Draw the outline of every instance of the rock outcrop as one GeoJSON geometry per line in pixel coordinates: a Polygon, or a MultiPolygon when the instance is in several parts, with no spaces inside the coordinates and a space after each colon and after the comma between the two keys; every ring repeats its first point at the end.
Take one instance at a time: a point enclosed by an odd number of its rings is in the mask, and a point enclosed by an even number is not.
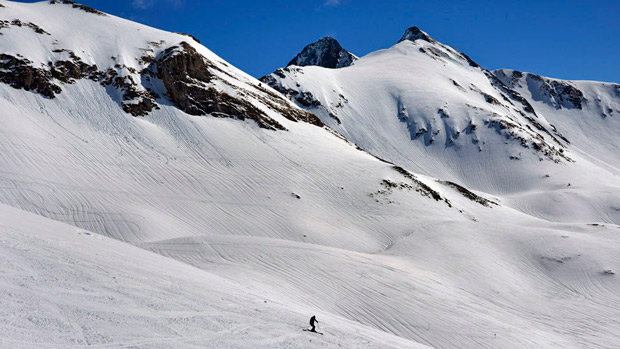
{"type": "Polygon", "coordinates": [[[294,58],[286,66],[296,65],[297,66],[307,66],[311,65],[315,66],[319,66],[327,68],[341,68],[349,66],[357,59],[357,57],[342,47],[337,40],[331,37],[324,37],[315,42],[308,45],[294,58]]]}
{"type": "Polygon", "coordinates": [[[88,6],[77,3],[71,0],[50,0],[49,3],[52,4],[65,4],[70,5],[74,8],[79,9],[86,12],[102,16],[106,16],[106,14],[102,12],[88,6]]]}
{"type": "Polygon", "coordinates": [[[557,109],[567,108],[568,109],[583,109],[583,105],[587,103],[584,93],[581,91],[569,81],[547,78],[536,74],[519,72],[520,71],[501,69],[494,72],[495,76],[503,82],[511,87],[527,87],[535,100],[541,101],[557,109]]]}
{"type": "Polygon", "coordinates": [[[182,41],[181,45],[168,48],[155,61],[157,76],[162,80],[170,99],[182,110],[191,115],[203,115],[210,114],[216,117],[228,117],[242,120],[249,119],[254,120],[261,128],[284,130],[283,126],[246,100],[237,98],[216,89],[210,84],[215,77],[211,70],[218,69],[201,55],[189,44],[182,41]]]}
{"type": "Polygon", "coordinates": [[[48,98],[54,98],[56,94],[61,92],[61,88],[52,82],[49,72],[41,68],[36,68],[32,66],[32,62],[26,59],[4,54],[0,54],[0,82],[8,84],[12,87],[18,89],[23,89],[27,91],[32,91],[42,95],[48,98]]]}
{"type": "Polygon", "coordinates": [[[433,43],[433,42],[437,42],[435,40],[431,38],[428,34],[422,31],[417,27],[415,26],[414,26],[407,28],[403,35],[398,42],[401,42],[407,40],[411,41],[422,40],[433,43]]]}

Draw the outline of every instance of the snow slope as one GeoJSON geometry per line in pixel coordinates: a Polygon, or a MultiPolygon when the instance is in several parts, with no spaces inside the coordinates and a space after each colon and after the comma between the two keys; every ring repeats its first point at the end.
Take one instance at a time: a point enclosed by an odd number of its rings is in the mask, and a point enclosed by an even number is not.
{"type": "MultiPolygon", "coordinates": [[[[362,150],[260,82],[233,67],[187,36],[158,30],[63,3],[24,4],[2,0],[0,9],[2,69],[0,73],[0,262],[0,288],[5,315],[0,318],[3,347],[33,347],[43,342],[63,348],[72,343],[116,347],[308,347],[420,347],[425,345],[438,348],[609,347],[618,346],[619,281],[614,271],[620,270],[618,225],[551,222],[501,204],[505,197],[479,196],[449,181],[453,175],[437,178],[409,172],[412,161],[392,164],[362,150]],[[300,331],[313,313],[319,318],[324,337],[300,331]]],[[[530,143],[537,132],[524,129],[522,136],[530,143]]]]}
{"type": "Polygon", "coordinates": [[[585,94],[584,110],[573,108],[556,109],[536,102],[537,97],[521,89],[514,88],[514,84],[480,67],[467,56],[435,40],[417,28],[413,27],[407,30],[399,42],[391,48],[374,52],[357,60],[353,66],[334,70],[317,67],[289,67],[281,69],[262,79],[301,106],[320,117],[322,121],[367,151],[419,173],[450,180],[497,197],[503,203],[526,213],[550,220],[578,222],[598,221],[620,223],[617,142],[618,119],[612,116],[602,121],[603,108],[610,116],[619,109],[618,85],[598,83],[580,83],[585,94]]]}
{"type": "Polygon", "coordinates": [[[620,85],[616,84],[591,81],[569,81],[549,78],[530,73],[523,73],[515,70],[501,69],[493,73],[508,86],[517,91],[523,96],[552,123],[563,133],[570,134],[571,142],[588,156],[592,157],[593,162],[599,164],[607,164],[616,169],[620,166],[620,159],[618,155],[620,148],[620,141],[614,132],[620,128],[620,85]]]}
{"type": "Polygon", "coordinates": [[[334,326],[323,336],[308,336],[298,328],[306,322],[308,313],[315,310],[302,305],[280,302],[277,294],[264,293],[224,279],[176,261],[94,233],[2,205],[0,209],[0,260],[2,264],[1,297],[0,346],[8,348],[63,348],[74,346],[150,348],[240,348],[249,346],[267,348],[301,348],[309,346],[332,347],[344,345],[359,347],[424,347],[392,335],[323,313],[318,314],[318,318],[334,326]]]}

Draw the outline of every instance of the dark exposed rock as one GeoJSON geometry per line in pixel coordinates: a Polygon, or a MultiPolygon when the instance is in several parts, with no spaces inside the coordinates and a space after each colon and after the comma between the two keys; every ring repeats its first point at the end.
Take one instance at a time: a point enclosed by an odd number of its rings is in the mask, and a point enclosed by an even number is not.
{"type": "Polygon", "coordinates": [[[143,97],[136,102],[131,102],[123,101],[121,104],[122,108],[125,112],[130,114],[134,116],[145,116],[149,114],[153,109],[161,109],[155,101],[150,91],[145,92],[141,90],[139,97],[143,97]]]}
{"type": "Polygon", "coordinates": [[[497,105],[501,105],[501,103],[494,97],[486,93],[482,92],[481,93],[484,97],[486,102],[490,104],[497,105]]]}
{"type": "Polygon", "coordinates": [[[398,42],[401,42],[407,40],[412,41],[421,40],[433,43],[433,42],[437,42],[429,36],[429,35],[422,31],[418,28],[419,27],[414,26],[413,27],[409,27],[404,33],[403,35],[398,42]]]}
{"type": "Polygon", "coordinates": [[[462,86],[456,81],[452,79],[451,80],[451,81],[455,87],[456,87],[460,90],[464,92],[466,91],[464,87],[462,86]]]}
{"type": "MultiPolygon", "coordinates": [[[[44,30],[42,28],[35,24],[30,22],[26,23],[23,22],[18,19],[15,19],[10,22],[6,20],[0,20],[0,29],[7,28],[12,25],[12,26],[23,27],[28,27],[32,29],[35,33],[40,34],[51,35],[51,34],[44,30]]],[[[0,35],[2,35],[1,32],[0,35]]]]}
{"type": "Polygon", "coordinates": [[[70,60],[59,60],[54,63],[50,62],[48,64],[50,74],[55,79],[64,83],[72,84],[79,79],[88,79],[99,82],[103,86],[113,86],[122,92],[122,100],[120,103],[124,111],[134,116],[144,116],[154,109],[160,109],[155,100],[158,96],[147,90],[142,90],[138,89],[138,85],[130,75],[122,76],[117,72],[124,69],[133,74],[138,72],[133,68],[118,64],[104,72],[98,70],[97,65],[89,65],[85,63],[71,51],[59,49],[53,51],[57,53],[64,52],[68,52],[70,60]]]}
{"type": "MultiPolygon", "coordinates": [[[[266,84],[280,93],[285,97],[302,105],[308,107],[320,108],[323,105],[309,92],[305,93],[300,91],[284,88],[273,75],[283,78],[286,77],[285,72],[290,72],[290,68],[276,70],[273,74],[260,78],[260,81],[266,84]]],[[[300,115],[300,112],[287,106],[282,110],[277,110],[286,117],[290,119],[289,114],[293,113],[294,120],[298,120],[310,123],[319,126],[324,126],[320,119],[313,114],[301,110],[308,115],[300,115]]],[[[274,95],[268,89],[260,88],[266,93],[270,94],[274,100],[278,100],[282,97],[274,95]]],[[[334,114],[334,119],[339,123],[340,121],[334,114]]]]}
{"type": "MultiPolygon", "coordinates": [[[[10,23],[8,21],[4,20],[0,20],[0,30],[6,28],[8,28],[10,23]]],[[[0,31],[0,36],[3,35],[0,31]]]]}
{"type": "Polygon", "coordinates": [[[450,116],[449,114],[445,109],[441,108],[439,109],[437,110],[439,111],[437,111],[441,118],[449,118],[450,116]]]}
{"type": "Polygon", "coordinates": [[[435,57],[438,58],[450,58],[450,56],[445,52],[437,48],[428,46],[425,51],[421,47],[420,49],[421,53],[423,50],[425,53],[429,53],[430,55],[435,57]]]}
{"type": "Polygon", "coordinates": [[[300,92],[297,97],[294,98],[296,99],[299,103],[305,107],[316,107],[321,106],[321,105],[320,101],[316,100],[312,94],[311,92],[305,91],[304,92],[300,92]]]}
{"type": "Polygon", "coordinates": [[[8,84],[14,88],[19,89],[23,89],[29,91],[33,91],[49,98],[54,98],[56,94],[61,92],[61,88],[57,85],[51,82],[51,77],[49,73],[43,69],[32,67],[32,62],[25,59],[20,59],[10,55],[0,54],[0,82],[8,84]]]}
{"type": "Polygon", "coordinates": [[[569,84],[563,83],[559,81],[552,81],[551,85],[552,85],[555,90],[558,91],[559,98],[563,106],[567,107],[567,102],[571,104],[576,108],[582,109],[582,103],[586,101],[583,93],[575,87],[569,84]]]}
{"type": "Polygon", "coordinates": [[[522,72],[515,70],[506,70],[500,69],[493,72],[495,76],[502,80],[506,85],[512,88],[517,87],[521,87],[520,82],[524,75],[522,72]]]}
{"type": "MultiPolygon", "coordinates": [[[[437,44],[445,49],[450,49],[433,39],[426,33],[422,31],[417,27],[414,26],[407,29],[399,41],[399,43],[403,41],[408,40],[414,42],[417,40],[421,40],[437,44]]],[[[420,52],[430,54],[438,58],[449,58],[449,55],[445,52],[434,47],[426,47],[424,48],[419,48],[420,52]]],[[[474,61],[467,55],[461,52],[456,52],[471,66],[477,68],[482,69],[482,67],[474,61]]]]}
{"type": "MultiPolygon", "coordinates": [[[[155,99],[159,97],[157,94],[147,90],[139,90],[137,84],[130,75],[123,76],[119,76],[118,71],[111,68],[104,73],[100,73],[98,77],[93,76],[89,77],[94,80],[99,79],[102,86],[112,86],[123,92],[122,97],[121,106],[124,111],[134,116],[144,116],[151,112],[154,109],[160,109],[155,99]]],[[[117,65],[116,69],[122,69],[127,67],[117,65]]]]}
{"type": "MultiPolygon", "coordinates": [[[[281,85],[274,76],[274,75],[280,78],[285,78],[286,76],[284,73],[283,69],[279,68],[273,73],[269,75],[259,78],[259,82],[260,81],[275,89],[285,95],[287,95],[286,94],[279,90],[283,89],[281,85]]],[[[290,90],[296,92],[298,91],[290,90]]]]}
{"type": "Polygon", "coordinates": [[[421,195],[433,198],[434,200],[439,201],[443,200],[449,207],[453,207],[448,199],[441,196],[440,194],[418,179],[410,172],[399,166],[393,164],[392,168],[406,178],[412,181],[415,185],[415,190],[419,192],[421,195]]]}
{"type": "MultiPolygon", "coordinates": [[[[536,152],[540,153],[548,159],[557,163],[562,159],[570,162],[573,160],[565,155],[563,148],[557,148],[547,143],[542,135],[538,134],[533,138],[525,138],[522,134],[527,128],[530,132],[534,132],[528,124],[525,128],[518,124],[508,121],[500,119],[493,119],[491,120],[485,120],[484,123],[488,127],[494,129],[498,135],[502,135],[508,140],[518,140],[523,148],[531,148],[536,152]]],[[[539,127],[549,135],[551,134],[540,125],[539,127]]],[[[528,121],[536,123],[533,119],[528,118],[528,121]]]]}
{"type": "MultiPolygon", "coordinates": [[[[123,110],[135,116],[146,115],[154,108],[159,108],[155,101],[155,97],[148,91],[139,90],[137,85],[130,76],[119,76],[117,71],[111,68],[104,72],[98,70],[97,65],[90,65],[85,63],[71,51],[57,48],[54,53],[68,52],[70,59],[50,62],[40,68],[33,67],[30,61],[7,55],[0,55],[0,81],[8,84],[17,89],[22,89],[35,92],[52,99],[62,91],[61,87],[53,82],[57,81],[67,84],[71,84],[80,79],[88,79],[99,82],[104,86],[112,85],[123,92],[123,99],[121,103],[123,110]]],[[[125,68],[119,66],[118,69],[125,68]]]]}
{"type": "MultiPolygon", "coordinates": [[[[532,147],[534,150],[543,154],[549,159],[557,162],[561,158],[569,161],[573,161],[564,154],[564,145],[557,139],[559,138],[568,144],[570,143],[568,139],[555,130],[553,134],[531,116],[538,117],[531,104],[522,96],[518,92],[507,86],[499,79],[497,75],[509,82],[512,86],[516,86],[518,79],[524,75],[516,71],[509,77],[502,71],[496,71],[495,74],[485,70],[485,74],[493,86],[504,94],[508,95],[511,99],[520,103],[527,114],[519,111],[526,120],[539,131],[546,134],[560,146],[559,150],[543,141],[543,136],[537,133],[537,138],[541,139],[540,143],[526,141],[522,136],[512,131],[503,133],[507,138],[519,140],[524,148],[532,147]]],[[[517,127],[510,123],[496,121],[486,122],[491,127],[496,129],[498,133],[502,134],[501,130],[517,127]]],[[[525,125],[530,131],[534,132],[529,125],[525,125]]],[[[519,126],[517,128],[523,128],[519,126]]]]}
{"type": "Polygon", "coordinates": [[[426,128],[423,127],[418,130],[417,131],[413,137],[413,139],[416,139],[425,134],[429,132],[428,131],[426,128]]]}
{"type": "Polygon", "coordinates": [[[469,65],[473,67],[482,69],[483,68],[469,57],[469,56],[464,53],[460,52],[459,54],[467,61],[469,65]]]}
{"type": "Polygon", "coordinates": [[[141,65],[148,65],[155,62],[155,57],[151,55],[145,55],[141,57],[140,57],[138,61],[141,65]]]}
{"type": "MultiPolygon", "coordinates": [[[[268,76],[261,77],[259,80],[266,83],[270,85],[273,83],[275,83],[275,79],[270,75],[266,75],[268,76]]],[[[278,68],[277,70],[272,73],[272,74],[277,76],[281,78],[286,78],[286,76],[283,68],[278,68]]]]}
{"type": "Polygon", "coordinates": [[[38,34],[42,34],[51,35],[51,34],[44,30],[42,28],[35,24],[30,22],[26,23],[21,22],[19,19],[15,19],[9,23],[14,26],[21,27],[25,26],[30,28],[38,34]]]}
{"type": "MultiPolygon", "coordinates": [[[[538,89],[538,93],[548,98],[542,101],[551,105],[558,109],[564,108],[573,108],[582,109],[582,104],[586,102],[586,100],[582,92],[570,83],[566,81],[548,79],[535,74],[527,74],[527,78],[537,83],[538,89]]],[[[528,85],[532,89],[536,87],[528,85]]]]}
{"type": "Polygon", "coordinates": [[[300,121],[315,125],[316,126],[323,127],[324,125],[317,116],[302,109],[298,108],[292,108],[282,96],[260,85],[256,88],[268,97],[261,95],[252,93],[248,91],[248,93],[256,98],[273,110],[274,110],[289,120],[297,122],[300,121]]]}
{"type": "Polygon", "coordinates": [[[89,65],[79,60],[74,60],[70,61],[58,61],[53,64],[49,61],[48,65],[50,69],[50,73],[53,78],[65,83],[73,83],[75,79],[89,78],[89,79],[97,81],[100,79],[100,73],[98,70],[96,65],[89,65]]]}
{"type": "Polygon", "coordinates": [[[86,12],[91,13],[102,16],[106,16],[106,14],[102,12],[92,8],[75,2],[70,0],[50,0],[49,4],[67,4],[72,5],[73,8],[76,8],[82,10],[86,12]]]}
{"type": "Polygon", "coordinates": [[[451,187],[455,189],[464,196],[469,199],[483,206],[488,207],[493,207],[490,205],[498,205],[497,203],[479,196],[467,189],[455,183],[448,181],[438,180],[437,182],[451,187]]]}
{"type": "Polygon", "coordinates": [[[535,74],[513,71],[511,77],[508,77],[505,72],[500,70],[494,73],[505,79],[510,78],[510,82],[513,86],[519,83],[520,79],[525,75],[525,81],[534,98],[552,106],[557,109],[566,108],[572,109],[573,108],[582,109],[584,103],[588,103],[583,93],[568,81],[556,80],[543,77],[535,74]]]}
{"type": "Polygon", "coordinates": [[[475,124],[474,124],[473,120],[469,120],[468,126],[467,126],[465,130],[464,130],[466,134],[471,134],[477,129],[477,125],[475,124]]]}
{"type": "Polygon", "coordinates": [[[349,66],[358,58],[346,50],[332,37],[324,37],[315,42],[308,45],[294,58],[286,66],[296,65],[297,66],[319,66],[327,68],[340,68],[349,66]]]}
{"type": "Polygon", "coordinates": [[[525,111],[534,115],[538,117],[534,109],[530,103],[522,96],[516,91],[512,89],[507,86],[495,75],[489,71],[485,71],[485,74],[492,84],[502,92],[506,93],[512,99],[521,103],[525,111]]]}
{"type": "Polygon", "coordinates": [[[283,126],[276,121],[270,118],[262,111],[247,101],[242,99],[236,98],[207,85],[215,78],[209,69],[217,69],[186,42],[182,42],[180,47],[175,46],[167,49],[156,59],[157,75],[163,82],[169,97],[179,108],[189,114],[196,115],[203,115],[210,114],[216,117],[228,117],[242,120],[249,119],[254,120],[260,127],[275,130],[285,130],[283,126]]]}
{"type": "MultiPolygon", "coordinates": [[[[178,77],[186,80],[191,79],[195,79],[203,83],[210,83],[213,76],[208,67],[211,63],[204,59],[204,57],[197,53],[195,49],[183,41],[180,46],[174,46],[167,49],[156,59],[158,74],[166,85],[172,85],[178,77]]],[[[179,100],[183,96],[176,96],[173,100],[179,100]]]]}
{"type": "Polygon", "coordinates": [[[185,36],[189,37],[195,41],[195,42],[200,43],[202,42],[194,36],[190,34],[186,33],[178,32],[174,32],[174,33],[185,36]]]}
{"type": "Polygon", "coordinates": [[[329,117],[336,121],[337,124],[340,125],[341,125],[341,120],[334,114],[330,112],[328,115],[329,115],[329,117]]]}
{"type": "Polygon", "coordinates": [[[407,191],[415,190],[414,186],[407,183],[401,182],[397,183],[392,181],[388,179],[384,179],[381,183],[384,189],[381,189],[368,195],[373,198],[377,203],[386,204],[391,204],[396,202],[390,199],[390,195],[396,190],[402,191],[403,190],[409,190],[407,191]]]}
{"type": "MultiPolygon", "coordinates": [[[[144,49],[145,55],[138,60],[145,67],[140,71],[132,67],[117,63],[114,67],[100,71],[97,66],[84,63],[73,51],[62,49],[54,49],[51,53],[60,54],[64,57],[36,68],[30,60],[0,54],[0,81],[16,88],[35,92],[51,99],[63,91],[58,83],[72,84],[81,79],[88,79],[98,82],[103,86],[111,86],[122,93],[119,103],[124,111],[135,116],[143,116],[158,108],[157,99],[162,98],[150,88],[153,79],[161,79],[169,97],[179,108],[190,114],[197,115],[211,114],[216,117],[229,117],[242,120],[249,119],[256,121],[260,127],[275,130],[285,130],[283,126],[245,99],[249,95],[257,99],[270,108],[292,121],[302,121],[319,126],[323,126],[319,118],[312,114],[294,107],[281,96],[259,85],[257,89],[263,93],[241,89],[239,99],[218,90],[210,82],[218,77],[212,73],[216,71],[229,75],[199,54],[188,44],[183,42],[180,47],[174,47],[164,51],[157,59],[148,53],[153,53],[153,49],[144,49]]],[[[155,47],[162,45],[161,41],[148,44],[155,47]]],[[[116,57],[111,58],[116,61],[116,57]]]]}
{"type": "MultiPolygon", "coordinates": [[[[493,73],[499,83],[504,82],[512,87],[518,86],[523,88],[522,83],[525,83],[531,92],[535,99],[542,99],[541,101],[551,105],[559,109],[563,107],[568,108],[582,108],[582,103],[588,102],[581,91],[566,81],[556,80],[546,78],[530,73],[524,73],[514,70],[497,70],[493,73]]],[[[570,144],[569,140],[557,131],[556,127],[552,126],[553,134],[546,130],[542,125],[531,118],[524,115],[532,125],[538,129],[548,134],[559,144],[562,145],[555,137],[561,139],[568,144],[570,144]]]]}

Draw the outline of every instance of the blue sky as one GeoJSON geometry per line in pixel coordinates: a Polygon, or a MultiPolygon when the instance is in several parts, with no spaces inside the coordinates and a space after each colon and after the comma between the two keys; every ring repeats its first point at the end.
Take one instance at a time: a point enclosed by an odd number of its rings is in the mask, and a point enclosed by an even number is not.
{"type": "Polygon", "coordinates": [[[465,53],[487,69],[511,68],[557,78],[620,82],[620,0],[603,0],[557,1],[553,0],[487,1],[477,0],[443,1],[311,0],[302,1],[198,0],[77,0],[82,3],[112,14],[166,30],[191,33],[200,39],[204,45],[234,65],[254,76],[260,77],[284,65],[307,44],[327,35],[335,37],[348,50],[359,56],[394,45],[408,26],[418,26],[432,37],[465,53]]]}

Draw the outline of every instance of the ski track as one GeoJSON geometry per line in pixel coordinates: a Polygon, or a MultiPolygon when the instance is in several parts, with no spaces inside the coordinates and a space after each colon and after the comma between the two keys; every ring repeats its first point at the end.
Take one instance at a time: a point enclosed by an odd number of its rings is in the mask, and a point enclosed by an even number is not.
{"type": "MultiPolygon", "coordinates": [[[[364,324],[435,347],[449,347],[458,342],[460,347],[536,346],[544,342],[547,347],[606,347],[594,333],[604,333],[610,337],[619,324],[615,319],[620,310],[613,289],[618,284],[600,274],[595,279],[591,270],[571,270],[570,274],[582,275],[587,280],[576,288],[548,270],[549,266],[536,255],[519,256],[515,265],[499,265],[496,271],[510,274],[513,280],[528,281],[520,288],[509,286],[490,295],[487,290],[472,290],[462,286],[450,284],[459,277],[435,274],[426,269],[433,263],[426,260],[418,267],[414,256],[385,256],[338,251],[317,246],[294,246],[299,243],[285,243],[254,238],[227,238],[184,239],[148,244],[148,249],[223,276],[234,270],[244,269],[243,273],[248,280],[253,279],[257,287],[282,291],[291,302],[301,299],[304,303],[323,307],[336,314],[355,319],[364,324]],[[603,320],[593,325],[589,319],[592,313],[597,311],[603,320]],[[455,326],[461,317],[467,317],[469,322],[455,326]],[[561,322],[553,313],[562,312],[565,317],[561,322]],[[523,304],[523,293],[528,299],[534,306],[523,304]],[[529,342],[524,342],[524,333],[529,333],[529,342]],[[576,338],[573,342],[566,342],[565,337],[576,338]],[[550,304],[544,299],[556,299],[550,304]],[[599,308],[606,308],[603,314],[599,308]]],[[[478,270],[467,272],[468,277],[474,276],[478,270]]],[[[544,235],[544,230],[527,235],[544,235]]],[[[557,240],[557,231],[549,230],[557,240]]],[[[453,261],[463,259],[452,255],[453,261]]],[[[497,285],[507,285],[499,280],[497,285]]]]}
{"type": "MultiPolygon", "coordinates": [[[[165,100],[147,117],[134,117],[121,111],[118,100],[96,82],[84,80],[62,85],[63,91],[53,100],[0,83],[0,343],[0,347],[199,348],[393,347],[398,348],[616,348],[620,342],[620,279],[604,270],[620,271],[620,207],[614,150],[597,154],[582,131],[575,137],[574,164],[545,162],[529,153],[520,160],[506,160],[520,148],[498,136],[494,128],[480,126],[483,151],[460,144],[447,148],[442,136],[467,126],[455,116],[462,114],[478,122],[499,111],[511,120],[523,120],[502,107],[489,107],[481,96],[448,95],[452,120],[436,120],[437,107],[443,107],[451,75],[501,99],[481,72],[446,59],[410,58],[416,49],[398,45],[361,58],[351,67],[329,71],[307,66],[303,85],[329,106],[336,90],[351,101],[339,114],[344,126],[334,128],[364,148],[417,174],[417,178],[441,195],[440,201],[417,191],[394,166],[358,149],[325,129],[285,118],[254,99],[248,100],[287,128],[287,132],[260,129],[254,122],[184,114],[165,100]],[[442,129],[433,147],[414,139],[398,114],[398,103],[407,104],[410,118],[442,129]],[[487,208],[435,180],[453,180],[501,204],[487,208]],[[317,314],[324,337],[301,331],[310,315],[317,314]],[[448,65],[437,85],[430,83],[437,61],[448,65]],[[376,65],[391,62],[400,68],[377,76],[376,65]],[[334,86],[322,85],[319,78],[327,78],[334,86]]],[[[51,45],[70,49],[104,68],[113,65],[110,54],[131,66],[149,41],[166,40],[160,50],[190,39],[113,17],[98,17],[65,5],[3,3],[0,16],[18,16],[24,23],[33,22],[55,34],[83,28],[55,43],[24,28],[3,28],[1,47],[4,52],[20,52],[37,64],[47,62],[51,45]]],[[[193,41],[196,50],[222,69],[221,79],[238,88],[256,92],[259,83],[193,41]]],[[[613,128],[594,120],[602,142],[615,142],[613,128]]],[[[571,119],[560,131],[568,136],[586,124],[571,119]]],[[[560,115],[543,109],[544,117],[561,128],[560,115]]]]}
{"type": "Polygon", "coordinates": [[[306,322],[307,307],[281,303],[276,294],[257,293],[246,286],[228,281],[175,261],[126,244],[5,206],[0,206],[0,261],[2,265],[0,287],[0,333],[0,347],[21,348],[47,347],[52,348],[82,347],[107,348],[174,348],[181,347],[242,348],[251,343],[254,348],[302,348],[312,343],[322,347],[349,345],[360,347],[423,347],[416,344],[346,320],[319,312],[318,317],[336,327],[319,339],[306,336],[298,327],[306,322]]]}

